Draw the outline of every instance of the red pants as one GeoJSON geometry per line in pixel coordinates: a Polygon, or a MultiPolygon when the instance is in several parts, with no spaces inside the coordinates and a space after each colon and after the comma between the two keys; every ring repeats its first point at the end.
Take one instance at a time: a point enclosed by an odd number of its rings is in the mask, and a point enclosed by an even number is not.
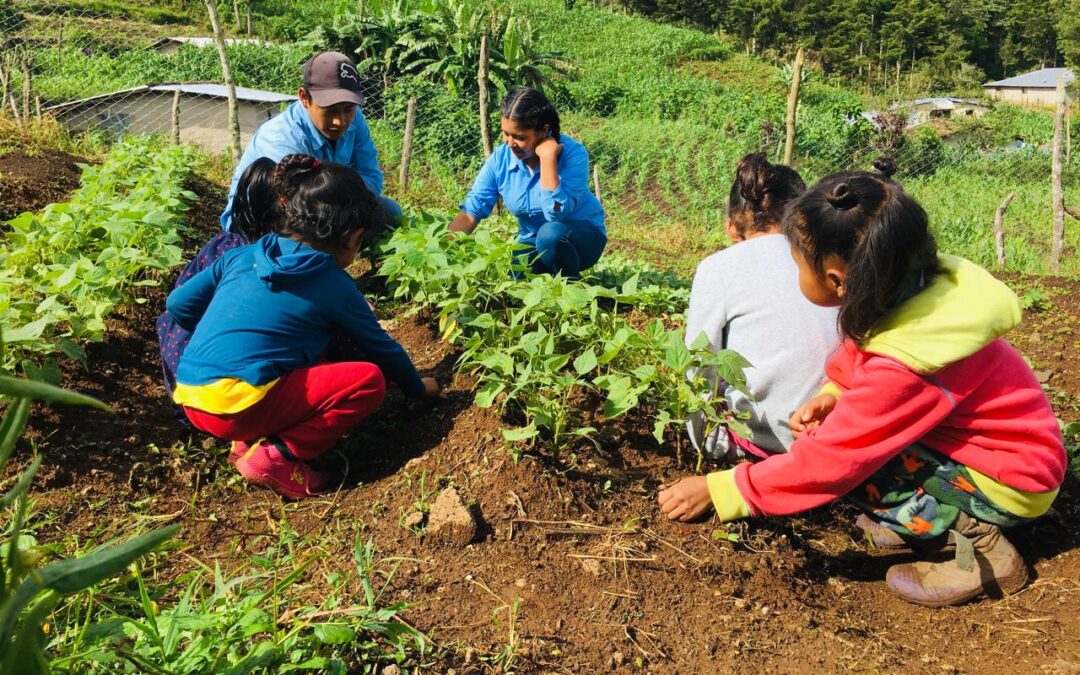
{"type": "Polygon", "coordinates": [[[385,396],[385,381],[382,373],[376,365],[366,362],[335,362],[299,369],[284,376],[253,406],[235,414],[215,414],[185,407],[185,413],[196,428],[223,439],[248,442],[263,437],[275,437],[286,445],[298,459],[309,461],[324,453],[346,432],[380,406],[385,396]]]}

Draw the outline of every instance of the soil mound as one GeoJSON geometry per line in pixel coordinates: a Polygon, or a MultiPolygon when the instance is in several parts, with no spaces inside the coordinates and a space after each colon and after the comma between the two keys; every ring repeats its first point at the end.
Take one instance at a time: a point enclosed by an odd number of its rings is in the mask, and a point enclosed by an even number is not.
{"type": "Polygon", "coordinates": [[[6,221],[25,211],[37,211],[50,203],[64,201],[70,193],[79,187],[81,170],[76,163],[84,163],[88,160],[61,151],[47,150],[31,156],[21,151],[15,151],[0,156],[0,221],[6,221]]]}

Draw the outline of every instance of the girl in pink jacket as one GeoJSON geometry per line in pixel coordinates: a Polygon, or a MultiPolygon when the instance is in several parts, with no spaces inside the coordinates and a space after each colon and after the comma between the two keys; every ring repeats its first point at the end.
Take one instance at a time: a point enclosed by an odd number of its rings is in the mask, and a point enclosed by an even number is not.
{"type": "Polygon", "coordinates": [[[908,602],[929,606],[957,605],[984,594],[1009,594],[1027,583],[1027,567],[1000,530],[1046,514],[1064,478],[1066,457],[1058,425],[1041,387],[1020,354],[1000,337],[1020,323],[1021,312],[1015,295],[987,272],[969,261],[937,253],[924,210],[896,183],[881,175],[856,172],[828,175],[795,202],[783,225],[799,270],[800,290],[814,304],[838,307],[842,344],[826,364],[827,385],[793,415],[790,424],[797,437],[789,453],[702,477],[687,478],[659,494],[660,507],[671,519],[683,521],[699,517],[711,504],[722,520],[802,512],[846,496],[867,512],[857,523],[878,547],[917,546],[921,550],[956,546],[957,560],[895,564],[887,573],[887,585],[908,602]]]}

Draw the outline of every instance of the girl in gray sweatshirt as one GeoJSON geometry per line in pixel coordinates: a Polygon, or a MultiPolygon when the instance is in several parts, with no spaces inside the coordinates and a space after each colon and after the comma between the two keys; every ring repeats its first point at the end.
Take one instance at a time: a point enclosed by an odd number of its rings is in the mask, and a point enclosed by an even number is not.
{"type": "MultiPolygon", "coordinates": [[[[798,271],[779,225],[787,203],[806,190],[799,174],[785,165],[771,165],[761,153],[744,156],[738,166],[730,194],[727,234],[735,244],[706,258],[698,267],[692,284],[685,338],[688,347],[704,332],[713,350],[730,349],[742,354],[752,365],[745,372],[752,399],[721,382],[718,390],[735,413],[748,412],[752,439],[743,439],[723,427],[706,434],[706,423],[700,415],[688,423],[689,436],[697,449],[714,459],[736,460],[749,454],[761,457],[786,451],[794,440],[787,422],[794,411],[813,396],[822,383],[826,358],[837,341],[837,309],[817,307],[805,299],[799,288],[798,271]]],[[[716,374],[708,371],[703,375],[712,382],[716,374]]]]}

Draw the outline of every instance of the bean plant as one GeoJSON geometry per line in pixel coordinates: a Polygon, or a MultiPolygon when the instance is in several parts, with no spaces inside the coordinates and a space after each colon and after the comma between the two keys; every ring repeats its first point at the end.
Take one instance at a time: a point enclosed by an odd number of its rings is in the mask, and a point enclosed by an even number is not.
{"type": "Polygon", "coordinates": [[[183,188],[194,160],[192,149],[173,146],[155,148],[148,140],[129,140],[115,146],[101,165],[82,165],[82,184],[68,202],[48,205],[40,214],[24,213],[9,222],[5,241],[0,247],[0,324],[8,348],[1,366],[9,369],[26,360],[39,361],[59,352],[81,362],[85,357],[81,342],[102,340],[107,315],[120,303],[131,301],[135,287],[156,284],[153,273],[178,264],[182,258],[180,243],[181,214],[187,209],[185,201],[195,196],[183,188]]]}
{"type": "Polygon", "coordinates": [[[714,354],[705,342],[686,346],[681,323],[687,296],[686,283],[626,260],[573,281],[558,275],[534,275],[516,262],[513,238],[505,228],[479,229],[472,237],[447,237],[446,217],[425,215],[398,229],[383,246],[381,273],[386,276],[392,297],[415,303],[414,311],[435,310],[442,336],[461,348],[458,367],[477,376],[476,403],[481,407],[494,407],[523,423],[503,433],[508,442],[542,443],[557,453],[575,440],[592,439],[597,430],[586,418],[587,401],[602,401],[603,420],[613,420],[629,413],[652,415],[654,436],[662,443],[670,430],[685,424],[692,415],[702,415],[714,425],[737,425],[741,434],[748,431],[725,407],[714,381],[694,373],[714,372],[737,389],[746,392],[743,369],[749,365],[741,356],[726,349],[714,354]]]}

